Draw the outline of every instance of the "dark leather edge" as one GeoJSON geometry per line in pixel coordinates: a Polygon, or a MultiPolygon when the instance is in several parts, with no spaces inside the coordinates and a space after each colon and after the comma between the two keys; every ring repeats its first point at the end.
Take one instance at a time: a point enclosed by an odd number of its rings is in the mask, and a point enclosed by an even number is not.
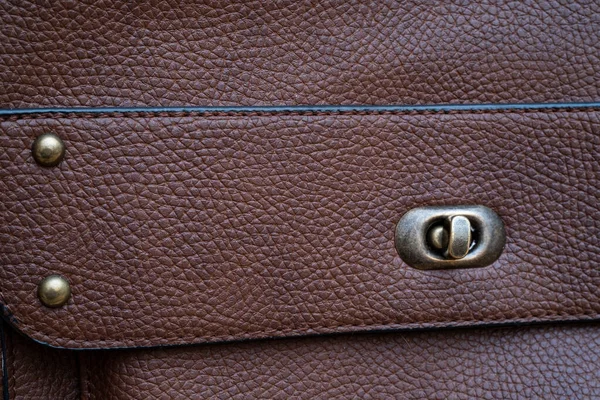
{"type": "Polygon", "coordinates": [[[558,324],[586,324],[600,322],[600,314],[583,318],[579,315],[553,319],[543,318],[535,318],[509,319],[492,322],[486,321],[470,321],[451,323],[430,323],[426,324],[418,323],[412,324],[374,325],[365,330],[359,326],[351,327],[356,329],[343,329],[339,328],[327,330],[320,332],[298,332],[290,334],[273,336],[268,335],[241,337],[237,336],[230,338],[220,338],[191,343],[173,343],[150,345],[134,345],[114,346],[110,344],[96,347],[77,347],[57,346],[36,338],[20,329],[14,320],[8,320],[5,316],[0,319],[0,324],[5,323],[13,330],[40,345],[55,349],[61,349],[82,352],[102,350],[117,350],[171,348],[231,343],[238,343],[267,340],[282,340],[296,338],[306,338],[325,337],[343,335],[356,335],[386,333],[445,331],[468,329],[504,328],[534,326],[546,326],[558,324]]]}
{"type": "Polygon", "coordinates": [[[1,354],[2,360],[1,358],[2,372],[2,388],[3,400],[9,400],[9,393],[8,386],[9,388],[8,375],[8,371],[7,348],[6,337],[5,332],[4,321],[0,319],[0,338],[1,354]]]}
{"type": "Polygon", "coordinates": [[[242,114],[255,113],[273,114],[300,113],[344,113],[367,112],[371,113],[400,112],[470,112],[479,111],[552,110],[563,109],[567,110],[595,108],[600,107],[600,102],[585,102],[581,103],[508,103],[486,104],[442,104],[420,105],[388,105],[384,106],[370,105],[351,106],[335,105],[275,106],[218,106],[198,107],[194,106],[180,107],[154,107],[70,108],[34,108],[12,109],[0,109],[0,117],[7,117],[34,114],[50,114],[54,116],[58,114],[128,114],[132,113],[151,114],[174,113],[201,114],[224,113],[242,114]]]}

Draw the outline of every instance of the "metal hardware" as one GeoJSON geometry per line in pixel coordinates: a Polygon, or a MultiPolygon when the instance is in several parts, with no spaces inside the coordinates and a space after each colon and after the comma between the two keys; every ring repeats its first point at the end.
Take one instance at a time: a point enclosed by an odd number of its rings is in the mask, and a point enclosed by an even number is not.
{"type": "Polygon", "coordinates": [[[37,137],[32,146],[32,153],[33,157],[38,164],[45,167],[52,167],[58,165],[64,157],[65,151],[65,144],[57,135],[50,133],[46,133],[37,137]]]}
{"type": "Polygon", "coordinates": [[[438,207],[422,207],[411,210],[404,215],[398,223],[396,228],[395,239],[396,248],[400,256],[408,265],[422,270],[483,267],[492,263],[500,256],[505,244],[505,234],[504,225],[496,213],[484,206],[440,206],[438,207]]]}
{"type": "Polygon", "coordinates": [[[448,232],[443,225],[439,224],[430,228],[428,232],[428,243],[436,249],[439,250],[446,249],[448,245],[448,232]]]}
{"type": "Polygon", "coordinates": [[[472,235],[471,232],[471,225],[469,219],[463,216],[455,216],[449,219],[449,235],[447,253],[448,251],[448,256],[454,259],[460,259],[466,256],[470,248],[472,235]]]}
{"type": "Polygon", "coordinates": [[[51,275],[42,280],[38,287],[38,296],[40,300],[45,306],[53,308],[62,306],[67,303],[71,295],[71,290],[68,281],[63,277],[59,275],[51,275]]]}

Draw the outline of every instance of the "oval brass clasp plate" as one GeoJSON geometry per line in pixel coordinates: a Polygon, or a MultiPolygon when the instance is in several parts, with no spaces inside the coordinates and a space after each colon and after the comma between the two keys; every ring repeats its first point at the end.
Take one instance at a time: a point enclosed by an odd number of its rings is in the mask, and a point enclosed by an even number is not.
{"type": "Polygon", "coordinates": [[[501,254],[505,244],[505,231],[503,222],[495,212],[484,206],[436,206],[415,208],[406,213],[397,224],[395,235],[395,242],[396,248],[402,260],[412,267],[425,270],[439,269],[484,267],[494,262],[501,254]]]}

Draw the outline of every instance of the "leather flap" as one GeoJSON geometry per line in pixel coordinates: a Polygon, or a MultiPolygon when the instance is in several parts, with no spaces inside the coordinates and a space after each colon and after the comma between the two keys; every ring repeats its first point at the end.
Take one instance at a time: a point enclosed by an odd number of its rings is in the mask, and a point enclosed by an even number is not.
{"type": "Polygon", "coordinates": [[[599,178],[600,110],[591,108],[576,109],[433,112],[299,112],[34,114],[6,117],[0,125],[0,189],[0,295],[8,319],[18,329],[38,341],[69,348],[102,348],[171,345],[323,333],[565,320],[596,319],[600,310],[599,178]],[[405,212],[421,205],[483,204],[498,213],[506,226],[507,244],[498,261],[483,269],[420,271],[403,264],[394,247],[394,226],[405,212]],[[55,168],[42,168],[33,161],[30,150],[33,140],[43,132],[53,132],[62,138],[67,148],[65,160],[55,168]],[[49,274],[62,274],[70,283],[73,295],[65,307],[52,309],[42,306],[36,295],[38,283],[49,274]]]}

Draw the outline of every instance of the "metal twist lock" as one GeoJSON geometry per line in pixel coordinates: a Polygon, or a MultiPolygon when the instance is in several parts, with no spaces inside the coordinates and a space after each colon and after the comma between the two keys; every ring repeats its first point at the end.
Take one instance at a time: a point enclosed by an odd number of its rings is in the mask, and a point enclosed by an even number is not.
{"type": "Polygon", "coordinates": [[[437,250],[443,251],[443,253],[446,257],[454,259],[460,259],[466,256],[472,244],[472,228],[468,218],[459,215],[451,217],[444,221],[444,224],[438,224],[431,228],[428,233],[428,243],[437,250]]]}
{"type": "Polygon", "coordinates": [[[505,242],[505,233],[504,226],[498,215],[488,208],[483,206],[444,206],[416,208],[407,212],[397,224],[395,240],[397,250],[401,258],[410,266],[420,269],[470,268],[487,266],[496,260],[502,252],[505,242]]]}

